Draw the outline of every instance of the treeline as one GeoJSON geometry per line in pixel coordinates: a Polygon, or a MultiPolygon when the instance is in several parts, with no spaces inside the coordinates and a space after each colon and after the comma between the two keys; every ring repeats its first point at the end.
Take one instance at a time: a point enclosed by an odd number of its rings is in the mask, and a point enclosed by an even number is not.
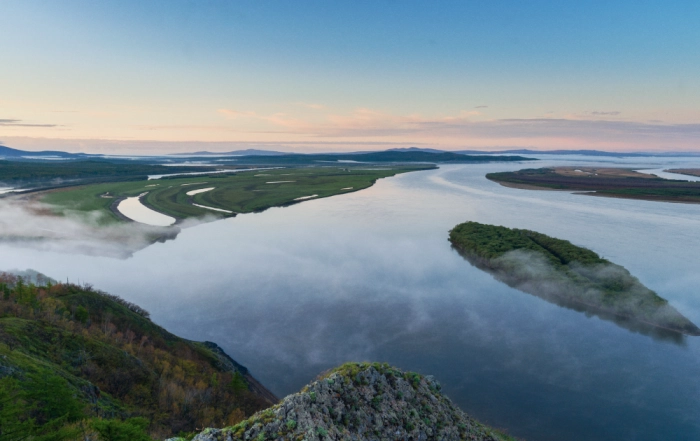
{"type": "Polygon", "coordinates": [[[85,439],[118,440],[143,440],[190,433],[201,427],[231,425],[270,405],[270,401],[251,391],[246,370],[227,369],[219,356],[204,345],[176,337],[151,322],[145,310],[118,297],[84,286],[72,284],[34,284],[14,275],[0,273],[0,431],[0,441],[85,439]]]}
{"type": "Polygon", "coordinates": [[[450,241],[460,249],[473,253],[480,257],[487,259],[493,259],[501,256],[509,251],[522,250],[534,251],[545,257],[552,263],[556,265],[566,265],[572,262],[577,262],[584,265],[603,264],[611,263],[590,250],[573,245],[571,242],[551,237],[534,231],[522,229],[513,229],[505,227],[483,224],[475,222],[466,222],[458,225],[450,231],[450,241]]]}
{"type": "Polygon", "coordinates": [[[71,180],[87,178],[132,177],[145,177],[152,174],[166,174],[184,172],[209,171],[211,167],[174,166],[154,165],[139,163],[133,163],[113,162],[104,160],[54,161],[48,163],[26,162],[0,160],[0,172],[1,182],[8,185],[16,185],[21,183],[36,182],[46,183],[51,181],[55,184],[59,184],[61,180],[71,180]]]}

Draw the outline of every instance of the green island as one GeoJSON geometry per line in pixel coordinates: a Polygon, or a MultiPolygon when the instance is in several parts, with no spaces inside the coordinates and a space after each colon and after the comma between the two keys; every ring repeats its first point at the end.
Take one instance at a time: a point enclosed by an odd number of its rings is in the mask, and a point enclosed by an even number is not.
{"type": "Polygon", "coordinates": [[[700,329],[654,292],[646,287],[624,268],[600,257],[591,250],[576,246],[565,240],[557,239],[534,231],[470,222],[456,225],[449,233],[449,241],[470,263],[489,272],[508,285],[558,304],[600,315],[609,314],[622,319],[633,320],[641,324],[677,333],[696,336],[700,335],[700,329]]]}
{"type": "Polygon", "coordinates": [[[32,196],[40,201],[52,205],[59,214],[70,211],[103,213],[102,222],[111,223],[124,220],[115,207],[124,198],[143,195],[140,200],[145,206],[179,220],[208,216],[216,218],[228,217],[243,213],[258,212],[274,206],[285,206],[311,199],[316,199],[360,190],[370,187],[379,179],[411,171],[431,169],[434,165],[414,165],[410,166],[342,166],[280,168],[190,176],[166,177],[159,179],[144,179],[125,182],[111,182],[56,189],[38,193],[32,196]]]}
{"type": "Polygon", "coordinates": [[[486,178],[505,186],[524,189],[557,190],[577,191],[587,195],[602,196],[655,201],[689,203],[700,203],[700,182],[664,179],[653,175],[640,173],[630,169],[612,168],[570,167],[555,167],[551,168],[525,169],[511,172],[488,173],[486,178]]]}
{"type": "Polygon", "coordinates": [[[296,441],[303,438],[315,441],[330,439],[370,441],[378,437],[374,421],[382,420],[381,439],[418,439],[424,433],[435,434],[427,439],[465,439],[481,441],[514,441],[513,437],[479,423],[452,404],[432,377],[403,371],[381,363],[349,363],[321,375],[317,380],[281,401],[256,380],[245,367],[236,362],[214,343],[189,341],[174,335],[152,322],[147,311],[129,302],[86,285],[58,283],[36,272],[26,271],[22,273],[0,273],[0,441],[147,441],[169,439],[202,441],[215,440],[275,440],[296,441]]]}

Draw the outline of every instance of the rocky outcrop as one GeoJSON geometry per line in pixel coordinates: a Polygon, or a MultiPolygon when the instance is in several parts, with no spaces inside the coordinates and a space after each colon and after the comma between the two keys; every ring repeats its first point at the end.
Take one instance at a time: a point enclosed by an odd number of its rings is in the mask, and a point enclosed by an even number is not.
{"type": "Polygon", "coordinates": [[[417,441],[438,440],[478,440],[491,441],[512,439],[477,422],[455,406],[449,399],[440,393],[441,387],[432,377],[401,371],[386,364],[348,363],[325,374],[298,393],[288,396],[278,404],[232,427],[220,429],[207,429],[196,436],[193,441],[275,440],[314,441],[337,440],[413,440],[417,441]]]}

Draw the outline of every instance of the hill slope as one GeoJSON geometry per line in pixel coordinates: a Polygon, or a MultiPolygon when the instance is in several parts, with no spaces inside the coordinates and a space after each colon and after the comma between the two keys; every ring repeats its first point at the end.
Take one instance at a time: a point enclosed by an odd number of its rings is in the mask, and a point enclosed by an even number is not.
{"type": "Polygon", "coordinates": [[[383,439],[406,440],[460,440],[493,441],[513,439],[474,420],[452,404],[450,400],[440,393],[441,386],[432,378],[409,372],[403,372],[386,364],[349,363],[331,371],[307,386],[300,392],[287,397],[280,403],[234,426],[223,429],[208,429],[196,436],[192,441],[275,440],[305,440],[309,441],[334,440],[376,440],[383,439]]]}
{"type": "MultiPolygon", "coordinates": [[[[141,417],[146,433],[161,438],[213,424],[232,424],[276,402],[276,398],[253,378],[246,368],[237,363],[214,344],[189,341],[173,335],[151,321],[146,311],[119,298],[86,286],[47,283],[41,287],[10,274],[0,273],[0,440],[20,440],[7,435],[11,424],[19,431],[36,436],[81,430],[90,430],[94,422],[116,424],[133,417],[141,417]]],[[[70,436],[56,437],[51,440],[74,439],[70,436]]]]}

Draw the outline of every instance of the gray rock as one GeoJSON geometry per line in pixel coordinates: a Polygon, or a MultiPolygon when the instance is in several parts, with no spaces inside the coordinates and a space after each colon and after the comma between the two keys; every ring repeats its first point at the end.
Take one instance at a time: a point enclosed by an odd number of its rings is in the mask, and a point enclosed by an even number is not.
{"type": "Polygon", "coordinates": [[[266,440],[309,441],[349,440],[356,441],[403,440],[423,441],[434,440],[447,441],[458,440],[495,441],[507,439],[504,435],[479,423],[454,406],[450,400],[439,392],[441,387],[433,377],[424,377],[416,373],[404,372],[385,364],[373,363],[348,363],[322,376],[298,393],[290,395],[272,408],[259,412],[247,420],[232,427],[220,429],[207,429],[195,437],[192,441],[262,441],[266,440]]]}

